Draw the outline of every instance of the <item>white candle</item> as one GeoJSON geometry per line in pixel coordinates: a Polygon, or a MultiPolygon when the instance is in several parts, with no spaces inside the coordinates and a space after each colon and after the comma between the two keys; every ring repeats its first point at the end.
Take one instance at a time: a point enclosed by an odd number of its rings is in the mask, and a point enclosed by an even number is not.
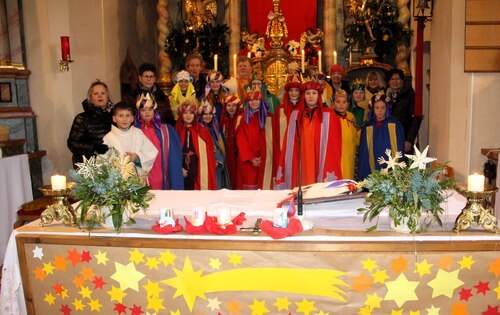
{"type": "Polygon", "coordinates": [[[202,207],[195,207],[193,210],[192,224],[195,226],[200,226],[204,224],[205,218],[205,209],[202,207]]]}
{"type": "Polygon", "coordinates": [[[273,214],[273,226],[275,227],[282,228],[286,228],[288,225],[288,220],[287,213],[288,209],[286,208],[275,208],[273,214]]]}
{"type": "Polygon", "coordinates": [[[220,208],[217,210],[218,222],[221,225],[227,225],[227,224],[231,223],[231,216],[230,209],[228,208],[220,208]]]}
{"type": "Polygon", "coordinates": [[[55,175],[51,176],[51,182],[52,190],[61,190],[66,189],[66,177],[62,175],[55,175]]]}
{"type": "Polygon", "coordinates": [[[337,53],[335,49],[333,52],[333,64],[337,64],[337,53]]]}
{"type": "Polygon", "coordinates": [[[247,55],[248,58],[251,59],[251,52],[248,52],[247,55]]]}
{"type": "Polygon", "coordinates": [[[301,53],[301,72],[304,73],[305,73],[305,52],[302,48],[301,53]]]}
{"type": "Polygon", "coordinates": [[[478,174],[468,175],[468,191],[473,191],[480,192],[484,191],[484,185],[485,177],[482,175],[478,174]]]}
{"type": "Polygon", "coordinates": [[[319,73],[322,73],[322,52],[320,49],[318,52],[318,69],[319,73]]]}
{"type": "Polygon", "coordinates": [[[217,72],[218,70],[218,56],[216,53],[214,56],[214,71],[217,72]]]}
{"type": "Polygon", "coordinates": [[[234,77],[238,76],[237,75],[237,55],[235,54],[233,54],[233,69],[234,77]]]}

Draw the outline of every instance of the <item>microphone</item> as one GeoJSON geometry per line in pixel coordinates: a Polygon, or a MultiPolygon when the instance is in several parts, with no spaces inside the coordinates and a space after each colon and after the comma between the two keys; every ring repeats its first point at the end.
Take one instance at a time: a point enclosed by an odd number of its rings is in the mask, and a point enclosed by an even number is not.
{"type": "Polygon", "coordinates": [[[297,203],[297,212],[298,216],[302,216],[303,214],[303,201],[302,180],[302,167],[301,146],[301,140],[299,124],[298,120],[295,121],[296,125],[296,130],[298,146],[298,182],[297,203]]]}

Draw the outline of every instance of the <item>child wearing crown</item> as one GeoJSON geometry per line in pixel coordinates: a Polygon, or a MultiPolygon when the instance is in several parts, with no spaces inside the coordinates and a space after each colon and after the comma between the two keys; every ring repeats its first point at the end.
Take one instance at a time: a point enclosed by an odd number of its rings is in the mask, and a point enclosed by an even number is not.
{"type": "Polygon", "coordinates": [[[365,100],[365,86],[362,80],[358,78],[353,81],[351,85],[352,96],[349,104],[348,111],[354,115],[357,126],[361,127],[366,119],[368,111],[364,109],[361,105],[365,100]]]}
{"type": "Polygon", "coordinates": [[[156,190],[184,190],[184,180],[182,174],[182,149],[179,137],[173,126],[161,122],[160,116],[157,110],[157,104],[153,96],[148,93],[141,94],[136,104],[137,112],[134,121],[134,125],[143,132],[159,152],[148,175],[149,185],[156,190]]]}
{"type": "Polygon", "coordinates": [[[273,157],[272,115],[268,115],[269,106],[264,99],[260,90],[252,90],[247,93],[242,120],[237,130],[237,146],[239,151],[238,160],[239,166],[241,185],[238,189],[250,190],[257,189],[272,189],[273,157]]]}
{"type": "Polygon", "coordinates": [[[174,116],[177,121],[178,117],[178,109],[181,104],[188,100],[196,100],[196,93],[194,85],[192,83],[193,80],[188,71],[183,70],[174,75],[174,86],[172,89],[170,96],[170,103],[174,116]]]}
{"type": "Polygon", "coordinates": [[[205,87],[203,98],[204,100],[208,100],[215,108],[215,114],[218,121],[220,121],[222,112],[223,112],[222,107],[222,103],[224,99],[228,94],[228,90],[224,87],[223,82],[224,77],[221,72],[210,72],[206,79],[208,84],[205,87]]]}

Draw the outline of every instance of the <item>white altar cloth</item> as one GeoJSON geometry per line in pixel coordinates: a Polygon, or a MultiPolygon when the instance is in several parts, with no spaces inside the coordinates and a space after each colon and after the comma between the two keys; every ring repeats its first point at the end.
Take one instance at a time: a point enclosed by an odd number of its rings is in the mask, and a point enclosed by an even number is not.
{"type": "MultiPolygon", "coordinates": [[[[154,191],[156,197],[151,203],[146,215],[142,214],[135,217],[137,223],[134,227],[134,231],[127,232],[127,226],[119,235],[109,231],[98,231],[92,232],[92,236],[106,237],[115,237],[200,240],[249,240],[257,242],[277,241],[262,233],[258,235],[239,234],[235,235],[197,235],[175,234],[166,235],[138,233],[137,228],[149,229],[152,224],[158,219],[160,209],[168,207],[173,209],[176,217],[191,216],[193,207],[202,206],[207,210],[208,215],[215,215],[218,207],[230,207],[233,216],[242,211],[246,213],[247,220],[243,226],[253,227],[256,218],[272,219],[273,211],[277,203],[287,196],[290,191],[238,191],[220,190],[218,191],[154,191]]],[[[0,296],[0,314],[26,314],[26,309],[15,238],[16,234],[40,234],[85,236],[90,233],[83,231],[57,232],[48,230],[35,232],[14,230],[11,235],[6,254],[0,296]]],[[[304,213],[307,219],[313,222],[316,228],[324,228],[340,230],[362,231],[374,223],[362,222],[362,215],[358,214],[356,209],[364,205],[364,198],[346,200],[304,205],[304,213]]],[[[417,234],[379,235],[375,237],[369,233],[361,233],[354,236],[326,235],[319,234],[312,235],[299,235],[287,238],[286,241],[349,242],[391,241],[412,242],[432,242],[475,241],[490,240],[496,237],[500,242],[500,236],[479,234],[454,234],[456,233],[434,235],[428,234],[417,234]]],[[[443,227],[431,226],[432,231],[441,230],[451,231],[455,219],[465,204],[465,198],[453,191],[448,201],[442,205],[446,212],[442,215],[443,227]]],[[[389,225],[386,213],[380,218],[378,226],[380,230],[389,230],[389,225]]],[[[35,226],[39,224],[38,220],[29,224],[35,226]]],[[[53,226],[63,226],[55,222],[53,226]]]]}

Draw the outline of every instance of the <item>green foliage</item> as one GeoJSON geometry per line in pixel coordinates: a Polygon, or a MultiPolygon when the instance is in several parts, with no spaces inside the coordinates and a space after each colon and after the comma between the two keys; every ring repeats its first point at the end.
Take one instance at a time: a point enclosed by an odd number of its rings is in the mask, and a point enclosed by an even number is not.
{"type": "Polygon", "coordinates": [[[94,156],[87,160],[85,158],[83,163],[77,163],[78,171],[70,170],[70,174],[76,182],[72,189],[73,194],[76,199],[81,201],[75,210],[80,211],[79,225],[85,225],[90,231],[97,224],[104,221],[107,216],[111,216],[114,226],[117,231],[121,230],[123,220],[124,212],[132,213],[136,213],[140,210],[146,210],[150,201],[155,197],[150,193],[151,187],[144,185],[145,178],[137,174],[134,164],[130,161],[128,157],[121,157],[118,151],[113,147],[106,154],[94,156]],[[109,214],[102,214],[102,207],[107,207],[111,210],[109,214]]]}
{"type": "Polygon", "coordinates": [[[201,54],[206,64],[207,69],[214,69],[213,58],[216,53],[219,56],[218,61],[218,68],[227,78],[229,70],[228,57],[229,47],[228,43],[229,27],[225,24],[213,26],[211,25],[205,25],[199,30],[187,30],[183,28],[174,28],[167,37],[165,46],[174,66],[173,71],[181,70],[184,64],[184,60],[190,53],[197,52],[201,54]]]}
{"type": "MultiPolygon", "coordinates": [[[[417,162],[411,160],[409,167],[404,163],[398,163],[395,157],[396,162],[391,170],[387,169],[373,172],[363,183],[363,187],[368,189],[369,193],[364,199],[370,203],[367,207],[358,209],[359,212],[363,213],[363,221],[369,220],[370,222],[379,216],[382,211],[388,210],[389,217],[393,219],[395,225],[399,225],[404,221],[408,220],[407,224],[412,233],[416,232],[419,222],[421,214],[427,214],[441,226],[442,224],[439,216],[445,210],[439,205],[447,198],[447,194],[446,190],[452,189],[454,185],[454,180],[449,178],[445,177],[445,165],[429,167],[422,169],[412,165],[417,162]]],[[[373,230],[377,227],[377,223],[368,230],[373,230]]]]}

